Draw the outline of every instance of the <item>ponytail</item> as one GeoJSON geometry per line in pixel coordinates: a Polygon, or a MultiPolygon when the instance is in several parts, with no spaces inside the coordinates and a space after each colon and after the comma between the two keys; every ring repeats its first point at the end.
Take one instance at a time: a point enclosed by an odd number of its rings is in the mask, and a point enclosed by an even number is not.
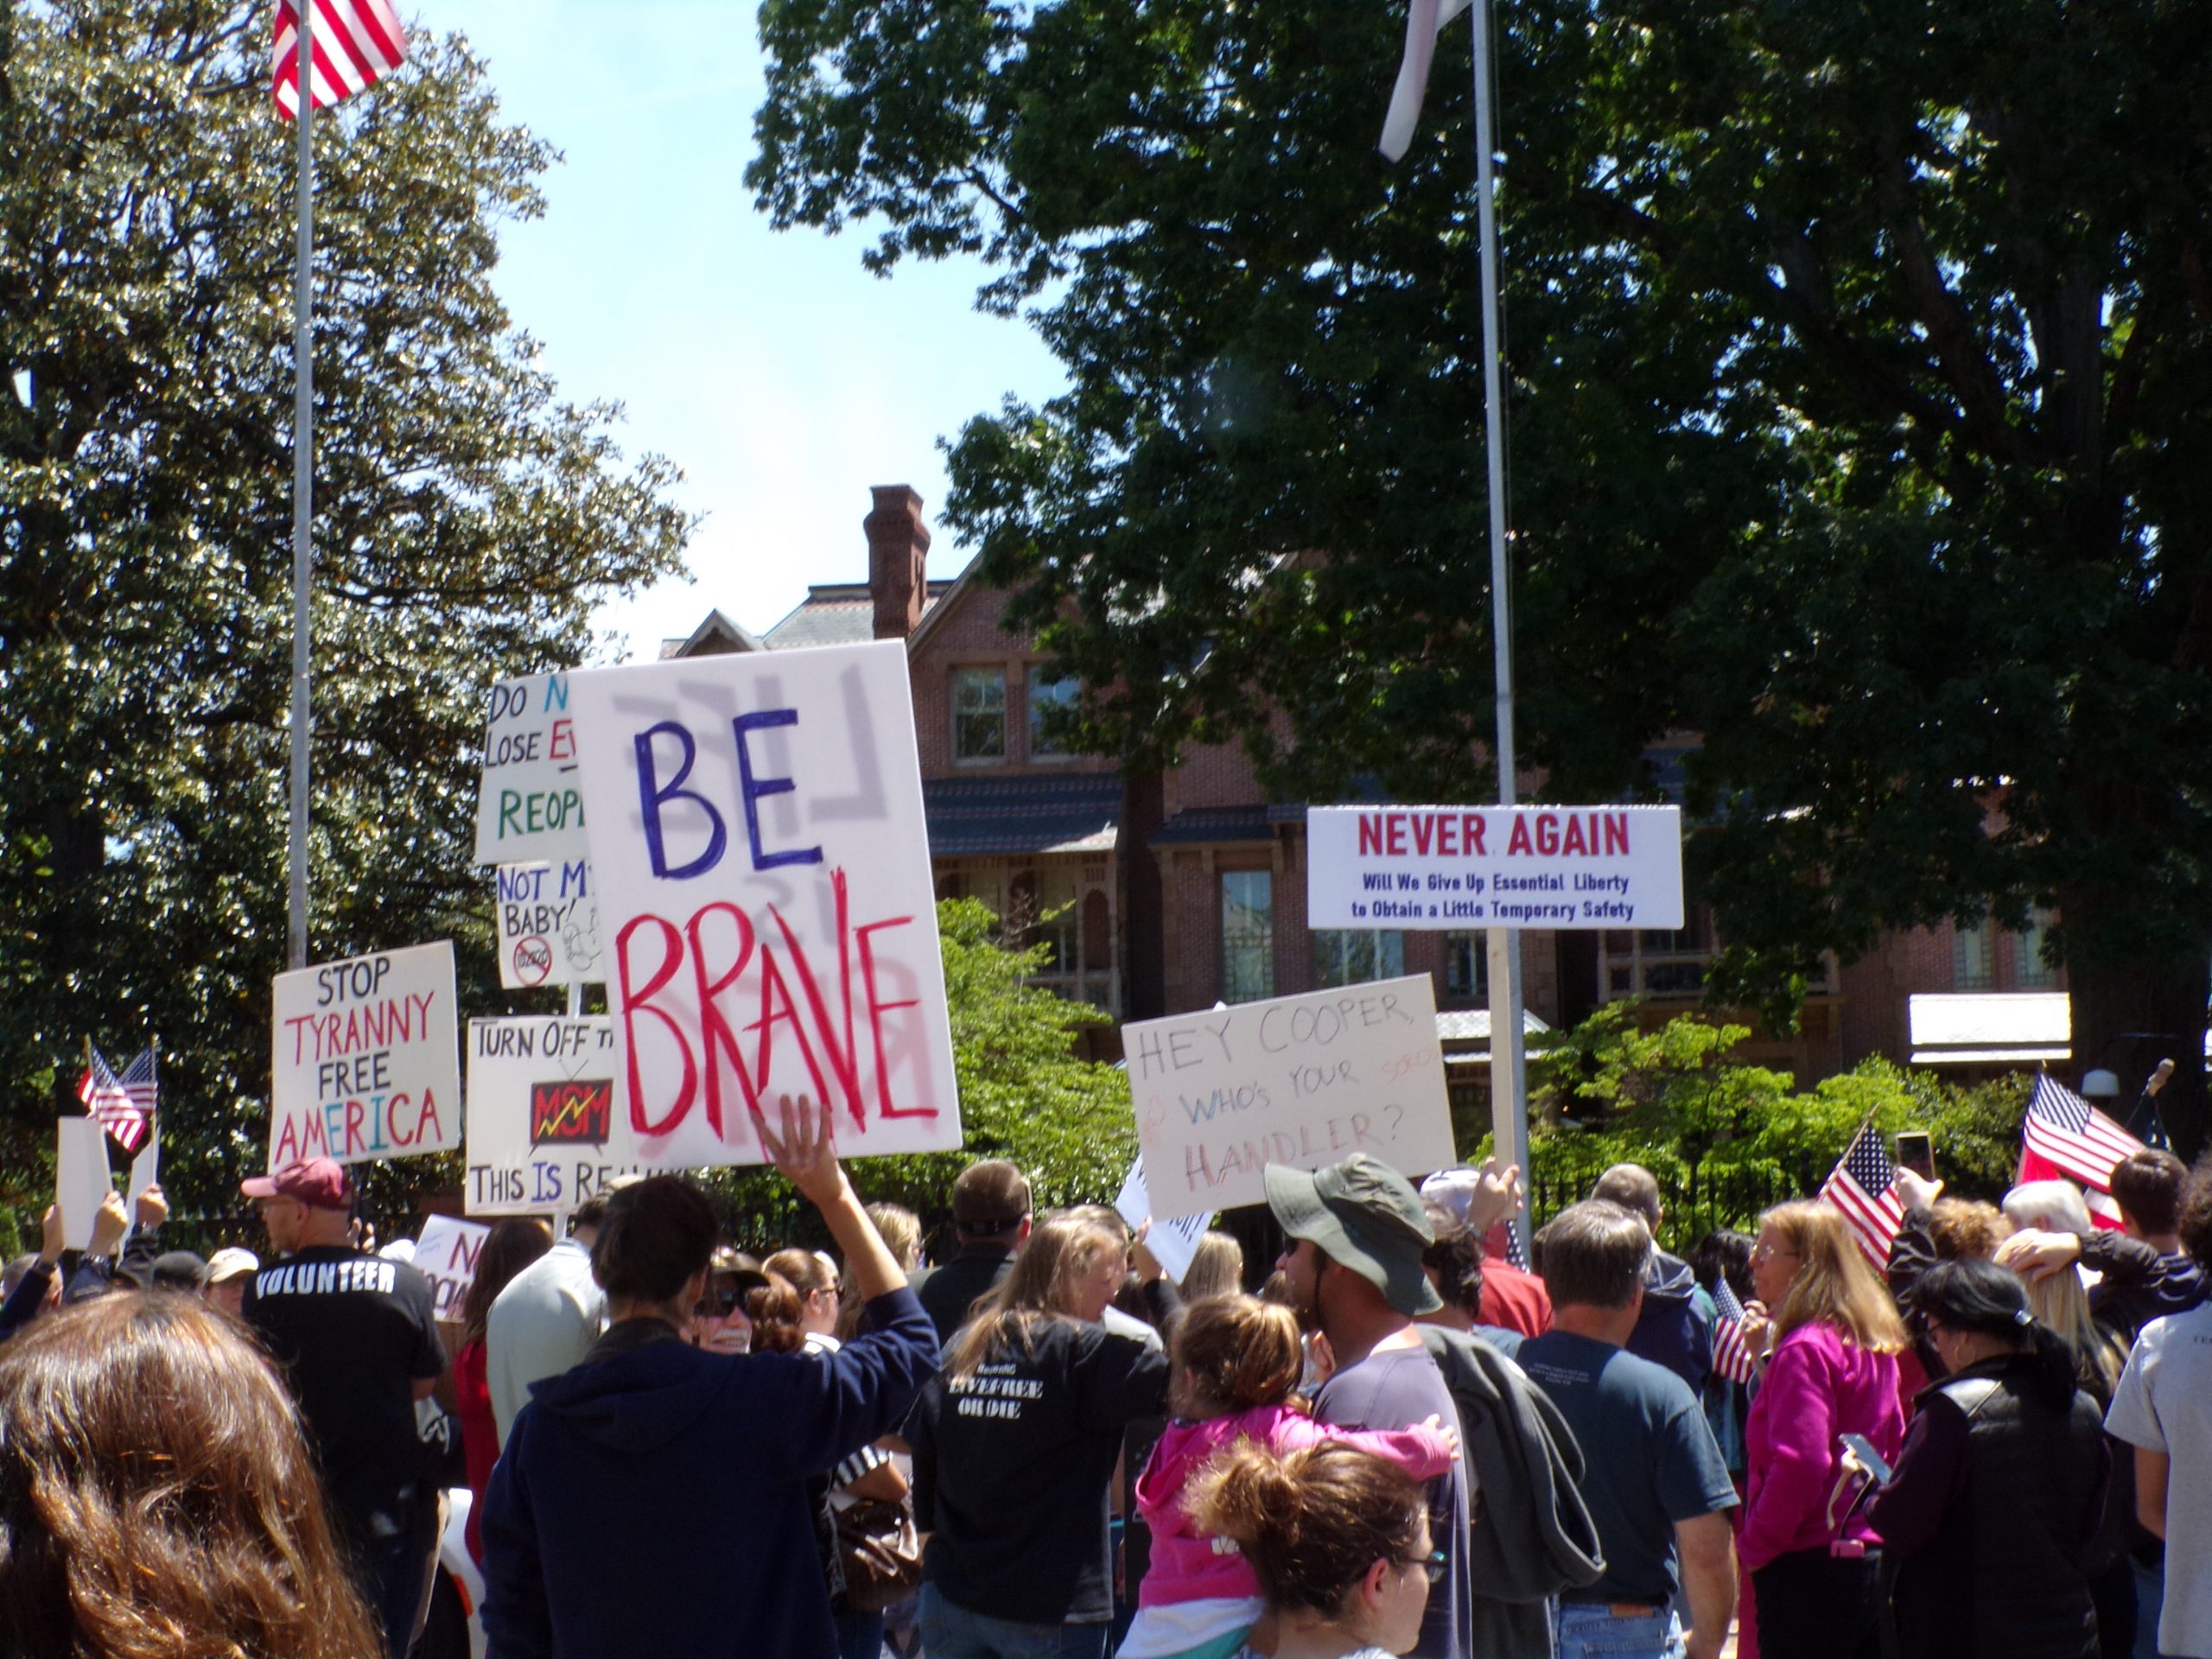
{"type": "Polygon", "coordinates": [[[1280,1457],[1243,1437],[1199,1471],[1185,1491],[1185,1509],[1199,1529],[1234,1541],[1247,1557],[1271,1611],[1309,1610],[1329,1618],[1339,1615],[1370,1566],[1379,1559],[1405,1562],[1418,1541],[1427,1507],[1421,1487],[1396,1465],[1338,1442],[1325,1442],[1280,1457]]]}

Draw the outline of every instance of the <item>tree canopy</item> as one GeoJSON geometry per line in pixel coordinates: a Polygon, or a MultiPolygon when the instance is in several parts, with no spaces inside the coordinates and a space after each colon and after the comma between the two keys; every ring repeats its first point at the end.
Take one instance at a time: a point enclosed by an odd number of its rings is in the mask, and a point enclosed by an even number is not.
{"type": "MultiPolygon", "coordinates": [[[[0,397],[0,1068],[7,1077],[0,1162],[32,1199],[88,1036],[119,1063],[156,1034],[162,1044],[163,1173],[185,1208],[235,1202],[235,1178],[264,1155],[271,976],[283,966],[286,715],[290,644],[292,128],[276,116],[268,87],[269,9],[237,0],[54,0],[16,10],[0,124],[0,365],[29,394],[0,397]]],[[[400,74],[316,122],[314,949],[318,958],[448,936],[461,943],[465,999],[495,1007],[488,873],[472,868],[470,829],[483,686],[493,677],[578,660],[595,601],[676,568],[689,523],[666,498],[676,471],[657,457],[626,464],[610,435],[617,409],[564,402],[492,286],[501,226],[536,215],[550,147],[507,122],[465,42],[418,36],[400,74]]]]}
{"type": "MultiPolygon", "coordinates": [[[[2201,207],[2212,181],[2212,114],[2173,68],[2212,46],[2212,13],[2174,0],[1937,6],[1923,0],[1502,0],[1498,72],[1522,758],[1553,800],[1650,797],[1649,747],[1688,734],[1693,874],[1726,940],[1719,991],[1787,999],[1825,950],[1853,957],[1888,928],[2055,907],[2085,1065],[2132,1029],[2177,1038],[2182,1135],[2194,1145],[2212,930],[2212,302],[2201,207]]],[[[1363,772],[1408,798],[1480,792],[1491,721],[1468,29],[1446,30],[1414,153],[1395,171],[1372,152],[1402,32],[1390,11],[1332,0],[1223,7],[1205,0],[766,0],[760,23],[772,67],[749,181],[779,225],[872,225],[871,265],[969,251],[995,267],[982,303],[1027,314],[1070,372],[1065,396],[977,416],[952,446],[950,521],[982,545],[986,575],[1025,590],[1022,620],[1088,684],[1087,741],[1161,760],[1192,738],[1243,737],[1280,789],[1324,800],[1363,772]]]]}

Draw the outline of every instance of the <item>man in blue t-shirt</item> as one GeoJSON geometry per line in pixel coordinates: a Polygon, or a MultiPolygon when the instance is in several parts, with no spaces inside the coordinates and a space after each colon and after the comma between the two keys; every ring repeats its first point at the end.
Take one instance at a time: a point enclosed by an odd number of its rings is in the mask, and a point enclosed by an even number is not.
{"type": "Polygon", "coordinates": [[[1657,1659],[1719,1659],[1733,1615],[1736,1580],[1727,1510],[1738,1501],[1698,1400],[1675,1373],[1624,1351],[1641,1310],[1652,1237],[1641,1217],[1613,1203],[1594,1200],[1573,1206],[1545,1226],[1536,1239],[1537,1263],[1554,1310],[1552,1329],[1522,1344],[1518,1362],[1568,1421],[1587,1462],[1581,1492],[1601,1541],[1607,1571],[1593,1586],[1562,1597],[1556,1611],[1560,1659],[1599,1653],[1657,1659]],[[1678,1588],[1685,1593],[1692,1624],[1685,1632],[1672,1609],[1678,1588]]]}

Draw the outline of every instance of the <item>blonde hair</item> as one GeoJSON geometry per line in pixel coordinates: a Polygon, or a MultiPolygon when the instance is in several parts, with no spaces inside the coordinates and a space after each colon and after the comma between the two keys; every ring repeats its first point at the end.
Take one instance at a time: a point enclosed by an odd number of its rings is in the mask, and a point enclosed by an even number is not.
{"type": "MultiPolygon", "coordinates": [[[[2086,1285],[2078,1266],[2071,1265],[2024,1284],[2031,1312],[2072,1349],[2085,1382],[2093,1376],[2108,1399],[2126,1356],[2111,1332],[2097,1324],[2089,1309],[2086,1285]]],[[[2080,1189],[2066,1180],[2054,1179],[2022,1184],[2005,1194],[2002,1211],[2012,1226],[2086,1235],[2094,1225],[2080,1189]]]]}
{"type": "Polygon", "coordinates": [[[1233,1295],[1242,1291],[1244,1261],[1242,1247],[1235,1237],[1217,1230],[1208,1230],[1201,1237],[1179,1287],[1185,1302],[1194,1302],[1209,1297],[1233,1295]]]}
{"type": "Polygon", "coordinates": [[[1857,1238],[1841,1213],[1826,1203],[1798,1200],[1775,1207],[1761,1217],[1762,1226],[1770,1226],[1783,1235],[1799,1258],[1799,1267],[1776,1317],[1777,1340],[1801,1326],[1817,1322],[1831,1325],[1855,1345],[1874,1352],[1897,1354],[1910,1344],[1905,1326],[1887,1289],[1859,1247],[1857,1238]]]}
{"type": "Polygon", "coordinates": [[[1191,1398],[1183,1403],[1193,1408],[1211,1406],[1217,1413],[1286,1403],[1301,1376],[1304,1357],[1296,1316],[1287,1307],[1243,1294],[1210,1297],[1187,1305],[1174,1330],[1170,1349],[1179,1389],[1184,1371],[1190,1373],[1191,1398]]]}
{"type": "Polygon", "coordinates": [[[1013,1346],[1031,1352],[1033,1330],[1046,1319],[1075,1318],[1077,1286],[1102,1255],[1120,1255],[1127,1248],[1125,1238],[1091,1219],[1061,1214],[1038,1224],[999,1285],[978,1300],[969,1319],[955,1336],[945,1356],[945,1370],[954,1380],[965,1381],[993,1353],[1013,1346]]]}
{"type": "Polygon", "coordinates": [[[919,1220],[913,1211],[898,1204],[880,1201],[866,1205],[866,1211],[889,1252],[903,1271],[912,1274],[919,1263],[922,1235],[919,1220]]]}

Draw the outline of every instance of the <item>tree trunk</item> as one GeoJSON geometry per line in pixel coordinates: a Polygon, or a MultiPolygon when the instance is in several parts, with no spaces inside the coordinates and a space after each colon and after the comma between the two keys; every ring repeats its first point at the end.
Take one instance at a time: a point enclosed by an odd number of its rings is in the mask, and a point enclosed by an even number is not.
{"type": "Polygon", "coordinates": [[[2158,1099],[2177,1154],[2192,1163],[2204,1147],[2208,1124],[2204,1052],[2208,995],[2212,994],[2212,972],[2202,948],[2167,959],[2147,956],[2124,961],[2094,960],[2068,963],[2075,1077],[2100,1065],[2113,1071],[2120,1079],[2117,1111],[2123,1121],[2133,1109],[2145,1079],[2161,1058],[2173,1058],[2177,1070],[2158,1099]]]}

